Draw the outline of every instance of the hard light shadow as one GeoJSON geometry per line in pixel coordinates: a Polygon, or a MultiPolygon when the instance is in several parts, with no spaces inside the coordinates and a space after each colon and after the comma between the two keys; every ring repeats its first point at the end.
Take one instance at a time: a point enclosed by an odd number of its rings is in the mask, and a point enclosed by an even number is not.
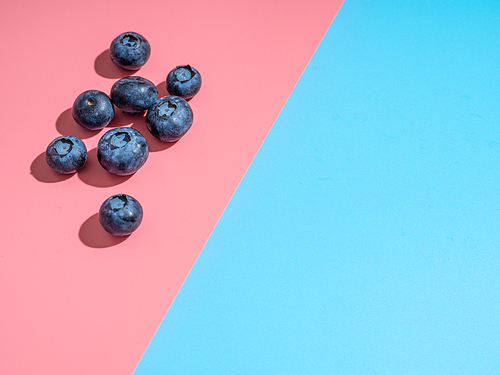
{"type": "Polygon", "coordinates": [[[170,95],[167,90],[166,87],[166,81],[162,81],[164,82],[159,83],[156,87],[158,91],[158,98],[163,98],[161,97],[169,96],[170,95]]]}
{"type": "MultiPolygon", "coordinates": [[[[162,81],[164,82],[159,83],[156,87],[158,91],[158,97],[160,98],[171,95],[167,90],[166,85],[166,81],[162,81]]],[[[184,99],[188,102],[189,102],[194,98],[190,98],[188,99],[184,99]]]]}
{"type": "Polygon", "coordinates": [[[110,187],[118,185],[128,180],[132,175],[126,176],[118,176],[110,173],[103,168],[98,161],[97,156],[97,148],[88,151],[87,162],[84,168],[78,172],[78,177],[85,183],[92,186],[99,187],[110,187]]]}
{"type": "Polygon", "coordinates": [[[148,144],[150,152],[156,152],[165,150],[175,145],[177,141],[175,142],[163,142],[158,139],[151,134],[147,128],[145,121],[135,123],[130,127],[140,132],[145,138],[148,144]]]}
{"type": "Polygon", "coordinates": [[[134,75],[137,71],[126,70],[119,67],[115,65],[112,61],[110,57],[110,53],[109,49],[104,51],[95,59],[94,66],[96,73],[103,77],[108,78],[115,79],[122,78],[128,76],[134,75]]]}
{"type": "Polygon", "coordinates": [[[89,130],[84,128],[77,123],[75,121],[72,116],[72,109],[70,108],[61,113],[56,122],[56,128],[58,132],[62,135],[73,135],[81,139],[89,138],[99,133],[100,130],[89,130]]]}
{"type": "Polygon", "coordinates": [[[79,232],[79,237],[82,242],[87,246],[94,248],[102,248],[111,247],[116,245],[126,240],[130,236],[114,236],[105,231],[99,222],[98,217],[98,212],[88,218],[81,226],[79,232]]]}
{"type": "Polygon", "coordinates": [[[36,179],[41,182],[48,183],[54,183],[64,181],[72,177],[75,174],[60,174],[52,170],[48,165],[45,158],[45,152],[43,152],[35,158],[30,167],[31,175],[36,179]]]}
{"type": "Polygon", "coordinates": [[[128,113],[123,113],[123,111],[117,107],[113,106],[115,111],[114,116],[111,122],[107,126],[107,128],[123,127],[131,125],[136,122],[141,120],[144,121],[143,119],[143,115],[142,114],[132,115],[128,113]]]}

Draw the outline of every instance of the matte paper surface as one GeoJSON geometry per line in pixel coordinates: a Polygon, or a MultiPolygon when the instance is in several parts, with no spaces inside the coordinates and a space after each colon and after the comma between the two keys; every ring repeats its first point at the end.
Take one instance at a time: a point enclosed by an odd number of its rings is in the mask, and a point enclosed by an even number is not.
{"type": "Polygon", "coordinates": [[[500,252],[500,110],[500,5],[499,1],[386,1],[346,0],[230,202],[134,374],[164,374],[500,374],[500,252]]]}
{"type": "Polygon", "coordinates": [[[229,200],[340,6],[341,0],[287,1],[150,1],[110,0],[66,1],[52,0],[41,2],[21,0],[3,3],[0,15],[2,70],[0,98],[3,138],[0,159],[1,192],[0,261],[0,374],[103,375],[132,373],[229,200]],[[95,133],[79,127],[71,118],[71,106],[79,94],[92,88],[108,93],[116,79],[131,74],[144,77],[157,84],[161,96],[166,96],[165,79],[171,68],[189,63],[203,75],[201,92],[190,101],[194,114],[194,124],[186,136],[173,145],[163,144],[150,135],[141,116],[124,115],[119,110],[110,126],[132,126],[147,138],[151,152],[147,163],[132,177],[118,177],[105,172],[96,161],[96,144],[105,130],[95,133]],[[138,199],[144,210],[144,219],[138,230],[127,238],[114,238],[103,231],[96,218],[101,202],[119,192],[138,199]],[[54,173],[45,165],[44,154],[47,145],[60,134],[73,134],[83,139],[90,153],[87,165],[76,175],[63,177],[54,173]],[[126,31],[137,31],[149,40],[152,50],[150,60],[139,72],[131,73],[115,67],[109,58],[108,48],[115,37],[126,31]]]}

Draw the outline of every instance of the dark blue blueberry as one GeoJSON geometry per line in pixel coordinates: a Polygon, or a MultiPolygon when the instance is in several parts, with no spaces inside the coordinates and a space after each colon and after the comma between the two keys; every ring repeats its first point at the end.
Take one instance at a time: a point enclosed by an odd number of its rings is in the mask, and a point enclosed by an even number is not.
{"type": "Polygon", "coordinates": [[[181,65],[183,66],[178,66],[168,73],[166,80],[166,87],[168,92],[172,95],[181,97],[185,99],[189,99],[196,95],[199,91],[201,87],[202,81],[201,76],[198,71],[189,65],[181,65]]]}
{"type": "Polygon", "coordinates": [[[193,122],[193,113],[191,107],[183,98],[176,96],[167,96],[159,99],[151,106],[146,115],[146,121],[147,127],[152,135],[164,142],[173,142],[178,140],[189,130],[193,122]]]}
{"type": "Polygon", "coordinates": [[[142,67],[148,60],[150,56],[151,50],[149,42],[140,34],[133,32],[128,32],[121,34],[112,41],[110,48],[110,56],[112,61],[118,66],[127,70],[136,70],[142,67]]]}
{"type": "Polygon", "coordinates": [[[142,167],[146,161],[149,155],[149,148],[146,140],[141,133],[134,129],[125,127],[110,129],[101,138],[98,143],[97,150],[97,154],[98,160],[102,167],[112,174],[123,176],[130,175],[134,173],[142,167]]]}
{"type": "Polygon", "coordinates": [[[137,76],[133,76],[131,77],[124,77],[115,82],[111,90],[111,99],[114,104],[123,111],[134,115],[146,111],[158,98],[158,91],[155,85],[150,81],[144,78],[137,76]]]}
{"type": "Polygon", "coordinates": [[[76,172],[82,168],[85,164],[87,159],[87,150],[85,144],[77,137],[70,135],[66,136],[61,136],[53,140],[48,146],[46,150],[46,163],[56,172],[62,174],[71,174],[76,172]]]}
{"type": "Polygon", "coordinates": [[[75,121],[84,128],[91,130],[98,130],[103,128],[110,123],[114,116],[114,108],[110,98],[105,93],[98,90],[88,90],[79,95],[74,102],[72,109],[72,115],[75,121]]]}
{"type": "Polygon", "coordinates": [[[115,236],[123,236],[128,235],[135,231],[139,226],[143,217],[143,211],[142,207],[138,201],[132,197],[124,194],[110,196],[101,206],[99,212],[99,222],[106,231],[115,236]]]}

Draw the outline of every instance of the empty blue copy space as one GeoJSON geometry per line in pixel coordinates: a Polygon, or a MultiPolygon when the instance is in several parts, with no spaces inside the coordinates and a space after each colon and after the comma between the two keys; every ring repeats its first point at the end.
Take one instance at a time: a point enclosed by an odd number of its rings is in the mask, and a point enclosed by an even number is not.
{"type": "Polygon", "coordinates": [[[454,374],[500,374],[500,2],[452,0],[346,0],[247,172],[137,368],[135,374],[454,374]]]}

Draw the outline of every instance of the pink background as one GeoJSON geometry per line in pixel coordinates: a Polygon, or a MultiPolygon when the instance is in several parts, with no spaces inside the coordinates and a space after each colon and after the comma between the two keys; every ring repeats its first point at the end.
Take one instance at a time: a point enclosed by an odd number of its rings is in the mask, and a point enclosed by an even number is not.
{"type": "Polygon", "coordinates": [[[90,0],[83,2],[48,1],[43,3],[19,1],[3,4],[0,20],[2,35],[2,89],[0,93],[1,117],[4,136],[0,156],[2,222],[0,226],[0,374],[131,374],[243,175],[341,4],[341,0],[289,1],[193,1],[189,2],[105,1],[90,0]],[[160,96],[166,95],[164,83],[167,72],[177,65],[189,63],[199,70],[203,78],[202,90],[191,102],[195,120],[190,132],[172,147],[155,140],[147,131],[142,117],[117,114],[111,126],[132,126],[145,135],[152,151],[146,165],[130,178],[113,176],[104,171],[97,162],[95,148],[105,130],[96,133],[82,129],[72,120],[70,109],[75,98],[85,90],[98,89],[108,93],[116,79],[129,74],[113,66],[107,54],[111,40],[123,31],[138,31],[150,41],[152,52],[149,62],[137,73],[159,85],[160,96]],[[117,192],[132,195],[142,203],[145,214],[141,227],[128,238],[114,238],[100,229],[96,214],[102,202],[117,192]],[[53,173],[45,164],[44,151],[50,141],[61,134],[72,134],[83,138],[89,151],[89,161],[79,173],[68,178],[53,173]]]}

